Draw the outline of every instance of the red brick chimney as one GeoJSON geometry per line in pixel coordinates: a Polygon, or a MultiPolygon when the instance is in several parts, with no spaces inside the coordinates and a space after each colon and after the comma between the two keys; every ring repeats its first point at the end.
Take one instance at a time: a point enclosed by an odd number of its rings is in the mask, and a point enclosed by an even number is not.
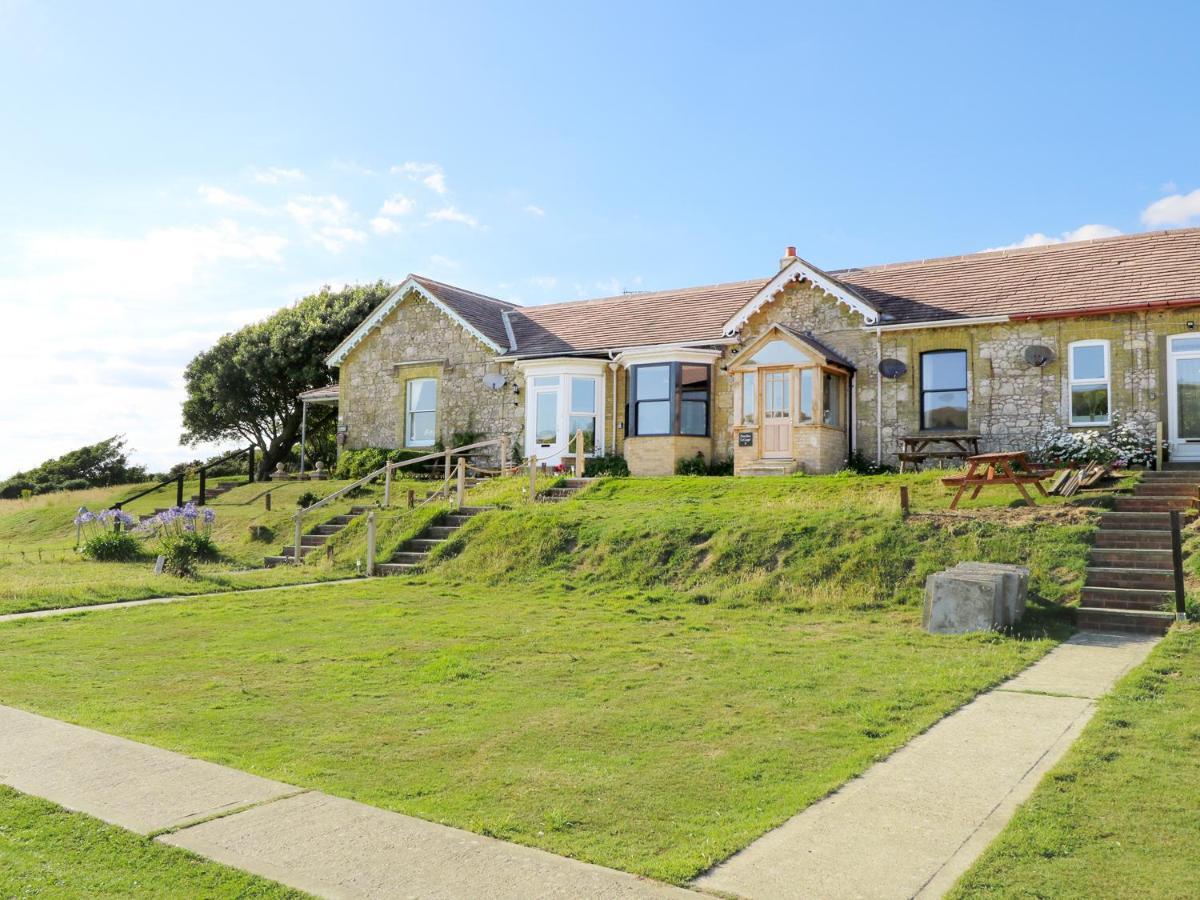
{"type": "Polygon", "coordinates": [[[787,246],[785,254],[780,260],[780,269],[782,270],[792,263],[796,258],[796,248],[793,246],[787,246]]]}

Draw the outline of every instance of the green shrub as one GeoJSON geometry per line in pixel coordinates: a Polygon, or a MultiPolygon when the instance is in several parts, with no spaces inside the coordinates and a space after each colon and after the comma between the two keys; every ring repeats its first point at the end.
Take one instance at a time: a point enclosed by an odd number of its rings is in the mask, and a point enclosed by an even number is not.
{"type": "Polygon", "coordinates": [[[90,486],[86,479],[78,478],[64,481],[61,485],[61,490],[69,491],[86,489],[90,486]]]}
{"type": "Polygon", "coordinates": [[[850,454],[842,471],[860,475],[876,475],[889,474],[896,471],[893,467],[871,460],[864,456],[861,450],[856,449],[850,454]]]}
{"type": "Polygon", "coordinates": [[[732,476],[734,473],[734,458],[731,456],[721,460],[713,460],[708,464],[707,474],[711,476],[732,476]]]}
{"type": "Polygon", "coordinates": [[[313,491],[306,491],[297,498],[296,504],[300,508],[306,508],[318,502],[322,497],[313,491]]]}
{"type": "Polygon", "coordinates": [[[388,462],[403,462],[443,450],[440,443],[430,448],[417,450],[401,449],[367,448],[345,451],[340,456],[334,473],[337,478],[355,480],[364,477],[381,468],[388,462]]]}
{"type": "Polygon", "coordinates": [[[622,455],[603,455],[585,459],[585,477],[597,477],[601,476],[620,477],[628,477],[630,473],[627,462],[622,455]]]}
{"type": "Polygon", "coordinates": [[[708,475],[708,465],[702,454],[698,452],[694,457],[688,457],[682,458],[676,461],[675,470],[675,475],[696,476],[708,475]]]}
{"type": "Polygon", "coordinates": [[[104,531],[95,533],[84,544],[81,552],[84,557],[91,560],[125,562],[134,561],[142,555],[142,545],[136,537],[126,531],[104,531]]]}
{"type": "Polygon", "coordinates": [[[195,574],[196,563],[204,561],[214,561],[219,558],[218,548],[209,534],[201,532],[181,532],[166,531],[160,541],[160,551],[164,557],[164,571],[180,577],[189,577],[195,574]]]}

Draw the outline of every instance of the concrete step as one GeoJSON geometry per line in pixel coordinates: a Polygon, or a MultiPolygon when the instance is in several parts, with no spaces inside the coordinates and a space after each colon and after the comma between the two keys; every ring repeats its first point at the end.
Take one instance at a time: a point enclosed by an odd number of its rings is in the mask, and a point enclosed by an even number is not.
{"type": "Polygon", "coordinates": [[[445,525],[429,526],[421,536],[425,537],[441,539],[447,539],[457,530],[457,526],[445,525]]]}
{"type": "Polygon", "coordinates": [[[418,564],[426,560],[428,556],[428,552],[406,551],[398,551],[393,554],[388,562],[397,563],[418,564]]]}
{"type": "Polygon", "coordinates": [[[271,568],[280,565],[291,564],[294,559],[290,556],[277,555],[279,556],[269,556],[264,558],[265,567],[271,568]]]}
{"type": "Polygon", "coordinates": [[[418,567],[414,564],[399,562],[389,562],[385,563],[376,564],[376,575],[389,576],[398,575],[418,567]]]}
{"type": "Polygon", "coordinates": [[[321,546],[328,540],[329,535],[319,534],[305,534],[301,536],[301,542],[302,546],[310,546],[314,547],[321,546]]]}
{"type": "Polygon", "coordinates": [[[1175,481],[1140,483],[1134,490],[1133,496],[1140,498],[1171,496],[1180,496],[1194,498],[1200,494],[1200,490],[1193,482],[1175,481]]]}
{"type": "Polygon", "coordinates": [[[1140,549],[1171,549],[1171,535],[1168,529],[1151,529],[1137,530],[1118,528],[1109,528],[1098,531],[1094,536],[1093,546],[1099,548],[1140,549]]]}
{"type": "Polygon", "coordinates": [[[406,551],[427,552],[432,550],[444,542],[445,539],[417,537],[404,542],[403,549],[406,551]]]}
{"type": "MultiPolygon", "coordinates": [[[[1139,530],[1170,530],[1170,518],[1168,513],[1164,511],[1119,511],[1103,512],[1100,521],[1101,530],[1110,529],[1138,531],[1139,530]]],[[[1189,517],[1186,513],[1182,518],[1186,521],[1189,517]]]]}
{"type": "Polygon", "coordinates": [[[460,527],[470,521],[472,517],[471,515],[449,514],[451,515],[444,516],[442,520],[445,525],[451,527],[460,527]]]}
{"type": "Polygon", "coordinates": [[[1145,609],[1155,610],[1167,608],[1168,604],[1174,605],[1173,590],[1094,586],[1085,585],[1081,591],[1080,606],[1106,608],[1145,609]]]}
{"type": "Polygon", "coordinates": [[[1147,471],[1141,475],[1140,483],[1182,482],[1200,484],[1200,472],[1192,471],[1177,471],[1167,470],[1162,472],[1147,471]]]}
{"type": "Polygon", "coordinates": [[[596,478],[567,478],[561,483],[566,487],[577,490],[582,488],[594,482],[596,478]]]}
{"type": "Polygon", "coordinates": [[[1105,587],[1124,588],[1159,591],[1174,591],[1174,569],[1150,569],[1110,566],[1093,566],[1085,568],[1085,587],[1105,587]]]}
{"type": "Polygon", "coordinates": [[[497,507],[491,506],[464,506],[455,512],[459,515],[473,516],[483,512],[494,510],[497,507]]]}
{"type": "Polygon", "coordinates": [[[1194,498],[1187,496],[1167,496],[1155,497],[1138,496],[1134,497],[1118,497],[1114,502],[1114,512],[1163,512],[1173,510],[1186,511],[1194,505],[1194,498]]]}
{"type": "Polygon", "coordinates": [[[1164,634],[1169,630],[1174,619],[1173,614],[1135,610],[1106,609],[1082,606],[1076,610],[1076,624],[1079,629],[1106,632],[1164,634]]]}
{"type": "Polygon", "coordinates": [[[355,505],[349,511],[349,515],[353,517],[361,516],[375,507],[368,505],[355,505]]]}
{"type": "Polygon", "coordinates": [[[311,533],[317,535],[332,535],[337,533],[344,529],[345,525],[329,524],[322,524],[314,527],[311,533]]]}
{"type": "MultiPolygon", "coordinates": [[[[305,557],[319,548],[315,546],[307,546],[302,543],[301,548],[301,558],[305,557]]],[[[294,549],[292,545],[285,545],[282,550],[282,554],[287,557],[292,557],[294,549]]]]}
{"type": "Polygon", "coordinates": [[[348,515],[339,515],[331,518],[322,524],[326,526],[335,525],[344,527],[354,521],[354,516],[348,515]]]}
{"type": "Polygon", "coordinates": [[[1134,569],[1159,571],[1164,570],[1169,572],[1173,571],[1173,558],[1170,548],[1117,548],[1094,546],[1089,553],[1089,565],[1100,567],[1125,567],[1134,569]]]}

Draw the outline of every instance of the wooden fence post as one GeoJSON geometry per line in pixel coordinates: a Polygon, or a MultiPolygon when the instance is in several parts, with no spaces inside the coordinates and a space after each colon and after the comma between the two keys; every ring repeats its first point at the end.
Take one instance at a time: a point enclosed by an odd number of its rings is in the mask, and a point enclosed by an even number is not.
{"type": "Polygon", "coordinates": [[[1163,471],[1163,446],[1165,438],[1164,431],[1164,425],[1161,420],[1156,423],[1156,428],[1155,432],[1156,436],[1155,456],[1156,464],[1156,471],[1163,471]]]}
{"type": "Polygon", "coordinates": [[[410,488],[407,492],[407,505],[409,509],[415,508],[415,490],[410,488]]]}
{"type": "Polygon", "coordinates": [[[293,551],[294,555],[294,565],[300,565],[302,561],[301,556],[302,532],[302,522],[303,512],[297,512],[295,516],[294,539],[293,551]]]}
{"type": "Polygon", "coordinates": [[[448,483],[451,473],[451,455],[449,450],[445,451],[444,470],[444,476],[443,481],[448,483]]]}
{"type": "Polygon", "coordinates": [[[177,479],[176,484],[176,500],[177,498],[176,506],[181,507],[184,505],[184,475],[180,474],[177,479]]]}
{"type": "Polygon", "coordinates": [[[256,454],[254,445],[250,445],[248,449],[248,482],[254,483],[256,475],[255,470],[255,458],[256,454]]]}
{"type": "Polygon", "coordinates": [[[510,453],[509,438],[508,434],[502,434],[500,440],[500,474],[505,475],[509,466],[510,453]]]}
{"type": "Polygon", "coordinates": [[[1178,510],[1169,510],[1172,553],[1176,620],[1182,622],[1186,620],[1186,605],[1181,535],[1180,514],[1178,510]]]}
{"type": "Polygon", "coordinates": [[[582,429],[577,429],[575,437],[576,448],[575,449],[575,477],[580,478],[584,477],[585,468],[584,449],[584,433],[582,429]]]}
{"type": "Polygon", "coordinates": [[[537,488],[537,465],[536,456],[529,456],[529,502],[534,502],[536,498],[537,488]]]}
{"type": "Polygon", "coordinates": [[[466,476],[466,461],[464,457],[459,457],[457,465],[456,492],[456,506],[459,511],[464,505],[465,492],[466,486],[465,482],[466,476]]]}
{"type": "Polygon", "coordinates": [[[198,505],[203,506],[206,504],[207,476],[207,471],[206,467],[201,467],[199,471],[199,498],[198,505]]]}
{"type": "Polygon", "coordinates": [[[900,504],[901,514],[902,518],[907,518],[910,512],[910,502],[908,486],[902,484],[899,488],[900,504]]]}
{"type": "Polygon", "coordinates": [[[371,510],[368,514],[367,519],[367,539],[366,562],[366,574],[369,578],[375,574],[376,540],[377,533],[376,528],[375,511],[371,510]]]}
{"type": "Polygon", "coordinates": [[[386,463],[383,508],[388,508],[390,504],[392,485],[392,462],[386,463]]]}
{"type": "Polygon", "coordinates": [[[270,492],[267,492],[264,496],[265,506],[265,510],[269,512],[272,508],[272,496],[270,492]]]}

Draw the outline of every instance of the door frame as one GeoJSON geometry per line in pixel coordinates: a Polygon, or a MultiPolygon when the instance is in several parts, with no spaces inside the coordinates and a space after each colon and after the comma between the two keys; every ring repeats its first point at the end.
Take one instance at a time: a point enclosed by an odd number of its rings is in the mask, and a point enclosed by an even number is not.
{"type": "Polygon", "coordinates": [[[1178,432],[1178,397],[1177,364],[1180,359],[1200,359],[1200,349],[1175,353],[1173,343],[1176,338],[1188,338],[1200,340],[1200,334],[1192,331],[1166,337],[1167,371],[1168,431],[1167,436],[1171,459],[1181,461],[1200,461],[1200,439],[1180,439],[1178,432]]]}
{"type": "Polygon", "coordinates": [[[760,427],[762,432],[761,459],[794,459],[792,428],[794,424],[797,381],[795,366],[761,366],[757,368],[758,376],[759,405],[760,415],[760,427]],[[766,402],[765,404],[767,376],[776,374],[783,375],[787,389],[787,403],[786,450],[769,452],[766,449],[768,422],[766,402]]]}

